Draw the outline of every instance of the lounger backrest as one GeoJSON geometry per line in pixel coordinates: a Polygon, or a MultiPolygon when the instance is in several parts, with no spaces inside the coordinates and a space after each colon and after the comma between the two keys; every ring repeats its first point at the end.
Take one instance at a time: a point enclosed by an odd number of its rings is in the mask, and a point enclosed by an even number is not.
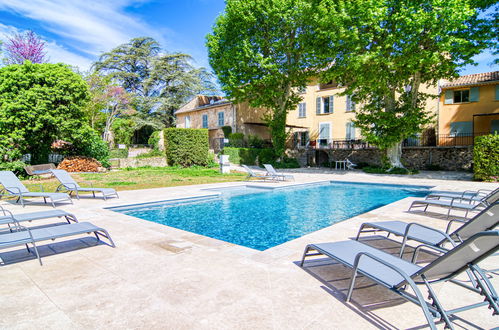
{"type": "Polygon", "coordinates": [[[76,181],[71,177],[67,171],[58,169],[56,169],[51,170],[51,171],[56,178],[64,185],[68,187],[65,188],[74,188],[78,188],[80,187],[76,181]]]}
{"type": "Polygon", "coordinates": [[[248,172],[250,176],[255,176],[254,172],[246,165],[242,165],[243,168],[248,172]]]}
{"type": "Polygon", "coordinates": [[[482,211],[473,218],[457,229],[451,236],[455,235],[463,240],[467,239],[477,233],[488,230],[494,229],[499,223],[499,202],[494,203],[482,211]]]}
{"type": "Polygon", "coordinates": [[[21,193],[28,193],[29,191],[22,183],[13,172],[9,171],[0,171],[0,184],[2,184],[7,191],[11,193],[18,193],[17,189],[9,189],[9,187],[15,187],[19,189],[21,193]]]}
{"type": "Polygon", "coordinates": [[[268,173],[272,175],[277,175],[277,172],[276,171],[271,164],[263,164],[268,173]]]}
{"type": "Polygon", "coordinates": [[[461,273],[466,270],[469,264],[475,264],[494,253],[499,249],[499,231],[485,231],[474,235],[459,245],[427,265],[421,269],[411,277],[418,279],[423,274],[428,280],[437,279],[449,279],[461,273]]]}
{"type": "Polygon", "coordinates": [[[488,203],[488,204],[492,204],[498,201],[499,199],[499,188],[496,189],[484,198],[484,201],[488,203]]]}

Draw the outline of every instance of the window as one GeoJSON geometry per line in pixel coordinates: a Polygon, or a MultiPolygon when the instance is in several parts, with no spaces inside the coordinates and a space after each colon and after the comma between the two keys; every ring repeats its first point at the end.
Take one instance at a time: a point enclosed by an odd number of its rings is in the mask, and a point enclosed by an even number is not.
{"type": "Polygon", "coordinates": [[[190,116],[186,116],[185,119],[185,128],[189,128],[191,127],[190,116]]]}
{"type": "Polygon", "coordinates": [[[354,123],[350,122],[349,122],[347,123],[346,124],[346,140],[355,140],[355,128],[354,123]]]}
{"type": "Polygon", "coordinates": [[[306,147],[307,146],[309,141],[309,137],[308,132],[300,132],[300,144],[298,144],[302,147],[306,147]]]}
{"type": "Polygon", "coordinates": [[[354,101],[353,101],[351,96],[349,95],[347,95],[346,100],[346,110],[347,112],[351,111],[355,111],[355,105],[356,105],[354,101]]]}
{"type": "Polygon", "coordinates": [[[208,128],[208,116],[207,114],[203,114],[202,117],[202,128],[208,128]]]}
{"type": "Polygon", "coordinates": [[[454,91],[453,96],[453,103],[460,103],[469,102],[469,90],[460,90],[458,91],[454,91]]]}
{"type": "Polygon", "coordinates": [[[330,141],[331,131],[331,127],[330,123],[319,123],[319,146],[320,146],[324,147],[328,145],[330,141]]]}
{"type": "Polygon", "coordinates": [[[326,114],[333,113],[334,111],[334,96],[330,95],[332,96],[322,97],[317,97],[316,102],[316,113],[319,114],[326,114]]]}
{"type": "Polygon", "coordinates": [[[463,121],[461,122],[451,122],[450,127],[450,135],[453,136],[471,136],[473,128],[473,124],[472,121],[463,121]]]}
{"type": "Polygon", "coordinates": [[[298,117],[301,118],[307,117],[306,116],[306,103],[300,103],[299,106],[298,117]]]}
{"type": "Polygon", "coordinates": [[[218,126],[224,126],[224,112],[219,112],[218,115],[218,126]]]}
{"type": "Polygon", "coordinates": [[[445,93],[445,97],[444,104],[455,104],[471,102],[478,102],[479,100],[479,87],[473,87],[469,89],[457,90],[446,90],[445,93]]]}

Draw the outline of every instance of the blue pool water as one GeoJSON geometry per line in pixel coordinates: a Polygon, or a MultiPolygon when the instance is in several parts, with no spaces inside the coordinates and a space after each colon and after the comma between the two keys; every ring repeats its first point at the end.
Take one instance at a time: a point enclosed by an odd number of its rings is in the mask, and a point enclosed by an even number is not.
{"type": "Polygon", "coordinates": [[[326,227],[357,215],[410,196],[425,196],[429,187],[421,186],[407,186],[372,184],[344,183],[332,182],[325,184],[316,184],[274,189],[259,189],[240,187],[227,189],[221,196],[173,203],[169,202],[112,208],[112,210],[132,216],[255,249],[264,250],[326,227]]]}

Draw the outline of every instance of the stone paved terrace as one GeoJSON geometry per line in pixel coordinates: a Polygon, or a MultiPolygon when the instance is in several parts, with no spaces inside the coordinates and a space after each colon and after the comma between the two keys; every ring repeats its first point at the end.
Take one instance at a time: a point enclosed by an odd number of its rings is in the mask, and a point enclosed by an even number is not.
{"type": "MultiPolygon", "coordinates": [[[[307,243],[344,240],[354,236],[363,221],[396,220],[414,221],[444,229],[448,221],[436,213],[428,215],[406,213],[411,197],[358,216],[262,252],[113,212],[102,207],[206,194],[201,188],[235,185],[242,183],[216,184],[120,192],[120,198],[108,201],[83,199],[73,205],[59,207],[77,215],[80,221],[90,221],[109,230],[117,245],[115,249],[97,242],[92,236],[66,241],[48,242],[40,248],[44,264],[41,268],[37,260],[27,256],[26,249],[1,250],[0,255],[7,264],[0,266],[1,329],[120,329],[326,329],[425,328],[425,320],[419,308],[363,278],[357,282],[352,304],[343,301],[351,272],[324,259],[309,263],[312,267],[303,270],[297,264],[307,243]]],[[[496,187],[488,183],[374,175],[348,172],[324,173],[303,170],[295,173],[296,183],[332,180],[432,185],[437,189],[459,190],[496,187]]],[[[456,328],[491,328],[499,324],[499,316],[493,317],[486,306],[459,314],[455,320],[456,328]]],[[[434,286],[446,307],[479,301],[480,297],[452,284],[447,283],[434,286]]],[[[42,210],[49,207],[30,205],[23,209],[3,201],[1,205],[15,212],[42,210]]],[[[381,238],[372,243],[386,248],[397,247],[392,241],[381,238]]],[[[495,256],[484,261],[483,267],[497,267],[499,257],[495,256]]],[[[492,280],[499,289],[499,282],[496,275],[492,280]]],[[[269,186],[275,183],[260,183],[269,186]]]]}

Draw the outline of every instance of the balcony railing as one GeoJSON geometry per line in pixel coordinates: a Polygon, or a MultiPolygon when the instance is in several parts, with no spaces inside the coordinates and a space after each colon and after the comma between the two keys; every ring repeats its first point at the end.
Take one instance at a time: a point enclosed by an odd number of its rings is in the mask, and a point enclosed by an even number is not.
{"type": "MultiPolygon", "coordinates": [[[[484,132],[484,133],[465,134],[461,133],[457,134],[441,134],[437,135],[433,134],[426,134],[405,139],[402,143],[403,147],[411,147],[452,146],[469,146],[474,144],[474,137],[489,134],[484,132]]],[[[307,147],[305,147],[300,143],[296,144],[296,148],[325,149],[366,149],[375,148],[375,146],[361,139],[355,139],[351,140],[343,139],[334,139],[330,140],[321,139],[317,140],[313,140],[307,143],[307,147]]]]}

